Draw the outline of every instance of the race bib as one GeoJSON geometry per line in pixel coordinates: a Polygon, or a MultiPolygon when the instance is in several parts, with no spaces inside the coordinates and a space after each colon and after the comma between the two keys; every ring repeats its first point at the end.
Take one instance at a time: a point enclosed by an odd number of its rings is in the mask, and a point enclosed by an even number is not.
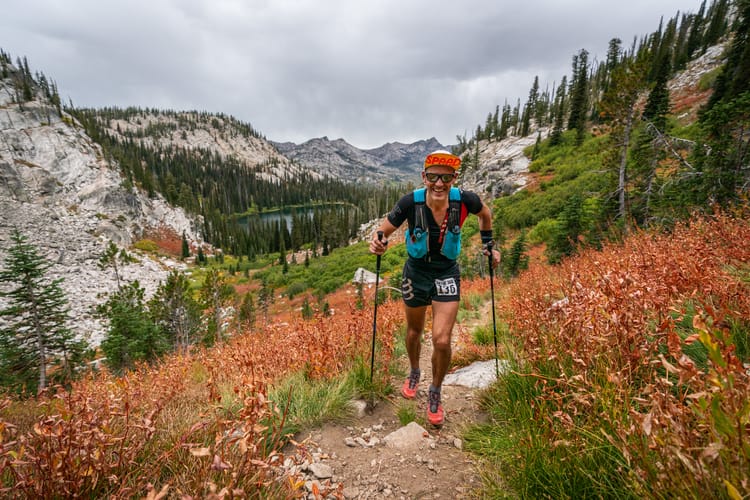
{"type": "Polygon", "coordinates": [[[439,279],[435,280],[435,284],[438,296],[454,296],[458,294],[458,287],[455,278],[450,278],[442,280],[439,279]]]}

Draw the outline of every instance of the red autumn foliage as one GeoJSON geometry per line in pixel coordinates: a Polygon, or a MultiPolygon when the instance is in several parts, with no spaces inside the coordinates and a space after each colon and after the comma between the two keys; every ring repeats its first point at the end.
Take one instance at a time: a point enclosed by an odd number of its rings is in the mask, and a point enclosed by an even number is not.
{"type": "Polygon", "coordinates": [[[174,257],[181,257],[182,253],[182,236],[169,226],[162,225],[157,227],[148,228],[144,233],[143,237],[154,242],[162,251],[174,257]]]}
{"type": "MultiPolygon", "coordinates": [[[[28,404],[38,406],[24,415],[22,403],[5,400],[0,407],[0,492],[7,497],[55,498],[76,496],[122,498],[152,495],[171,489],[179,494],[202,497],[216,495],[223,491],[239,496],[269,495],[283,497],[296,495],[297,481],[277,481],[284,473],[278,466],[285,460],[281,448],[284,411],[267,400],[267,384],[297,370],[303,370],[309,379],[330,377],[347,368],[356,357],[369,356],[372,331],[372,309],[351,309],[330,316],[282,323],[270,321],[219,346],[183,356],[169,356],[156,367],[144,366],[119,378],[106,372],[89,375],[69,389],[49,393],[28,404]]],[[[400,304],[389,302],[378,307],[378,338],[381,345],[377,360],[379,371],[387,374],[397,323],[403,319],[400,304]]]]}
{"type": "Polygon", "coordinates": [[[552,270],[536,266],[511,285],[506,306],[512,333],[523,343],[523,359],[541,394],[537,406],[541,417],[549,420],[549,440],[581,447],[586,438],[575,430],[587,422],[601,432],[600,438],[618,449],[647,494],[670,492],[679,496],[714,496],[731,488],[750,493],[750,450],[747,446],[750,375],[740,359],[731,332],[738,332],[739,343],[747,342],[750,325],[750,296],[747,277],[750,260],[750,225],[744,213],[737,217],[720,213],[677,226],[668,234],[642,232],[600,251],[590,250],[552,270]],[[701,343],[703,355],[695,355],[696,341],[701,343]]]}
{"type": "MultiPolygon", "coordinates": [[[[513,284],[495,287],[498,320],[504,320],[522,344],[522,365],[538,382],[539,398],[534,401],[540,421],[547,423],[549,442],[585,446],[590,438],[577,432],[587,422],[600,431],[600,440],[618,450],[645,494],[672,492],[686,496],[715,496],[725,481],[742,494],[748,494],[748,406],[750,383],[731,336],[739,324],[747,333],[750,305],[747,277],[750,258],[750,225],[745,217],[718,214],[678,226],[670,234],[638,233],[622,244],[585,252],[553,269],[536,262],[513,284]],[[695,361],[690,350],[700,343],[706,361],[695,361]]],[[[333,316],[306,320],[289,314],[283,322],[274,317],[214,348],[166,358],[156,367],[144,366],[120,378],[105,372],[77,381],[70,390],[52,392],[24,405],[6,400],[0,407],[0,472],[3,496],[41,498],[79,496],[120,498],[166,494],[200,496],[296,495],[297,481],[278,482],[283,454],[280,448],[284,410],[268,402],[266,385],[298,369],[312,379],[329,377],[347,369],[354,358],[369,358],[373,307],[358,310],[340,301],[333,316]]],[[[378,372],[387,371],[394,335],[403,317],[399,301],[382,304],[378,310],[378,372]]],[[[461,284],[465,295],[489,293],[486,277],[461,284]]],[[[486,346],[470,356],[490,357],[486,346]]],[[[462,344],[468,345],[465,332],[460,331],[462,344]]]]}

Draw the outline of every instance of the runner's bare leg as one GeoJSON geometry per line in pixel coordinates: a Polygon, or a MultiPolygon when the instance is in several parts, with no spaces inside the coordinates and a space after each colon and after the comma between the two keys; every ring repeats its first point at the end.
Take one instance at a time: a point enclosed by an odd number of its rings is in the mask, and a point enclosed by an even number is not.
{"type": "Polygon", "coordinates": [[[421,342],[425,324],[426,306],[413,307],[405,306],[406,320],[407,320],[406,347],[411,368],[415,369],[419,368],[419,361],[421,350],[421,342]]]}
{"type": "Polygon", "coordinates": [[[432,340],[433,347],[432,360],[432,385],[437,388],[441,387],[444,378],[449,368],[452,354],[451,345],[451,335],[453,327],[455,323],[459,306],[459,301],[449,302],[439,302],[433,301],[432,306],[433,319],[432,340]]]}

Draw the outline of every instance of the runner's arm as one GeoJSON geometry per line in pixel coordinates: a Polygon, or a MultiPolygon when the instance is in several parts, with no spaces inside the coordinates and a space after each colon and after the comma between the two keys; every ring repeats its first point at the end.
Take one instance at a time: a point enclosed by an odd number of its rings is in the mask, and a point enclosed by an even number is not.
{"type": "Polygon", "coordinates": [[[476,214],[479,219],[479,227],[480,231],[492,230],[492,217],[491,212],[489,208],[486,204],[482,203],[482,207],[480,211],[476,214]]]}

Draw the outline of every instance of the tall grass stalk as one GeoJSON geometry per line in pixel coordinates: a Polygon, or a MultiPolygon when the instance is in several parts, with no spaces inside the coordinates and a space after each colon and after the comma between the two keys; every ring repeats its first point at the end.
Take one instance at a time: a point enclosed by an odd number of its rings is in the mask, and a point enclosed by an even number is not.
{"type": "Polygon", "coordinates": [[[355,377],[348,375],[342,375],[330,379],[306,380],[303,373],[299,372],[287,377],[273,386],[268,397],[279,407],[284,408],[288,405],[288,413],[287,418],[289,422],[288,431],[298,432],[301,428],[314,427],[325,421],[343,421],[350,417],[352,413],[351,402],[356,395],[355,377]]]}

